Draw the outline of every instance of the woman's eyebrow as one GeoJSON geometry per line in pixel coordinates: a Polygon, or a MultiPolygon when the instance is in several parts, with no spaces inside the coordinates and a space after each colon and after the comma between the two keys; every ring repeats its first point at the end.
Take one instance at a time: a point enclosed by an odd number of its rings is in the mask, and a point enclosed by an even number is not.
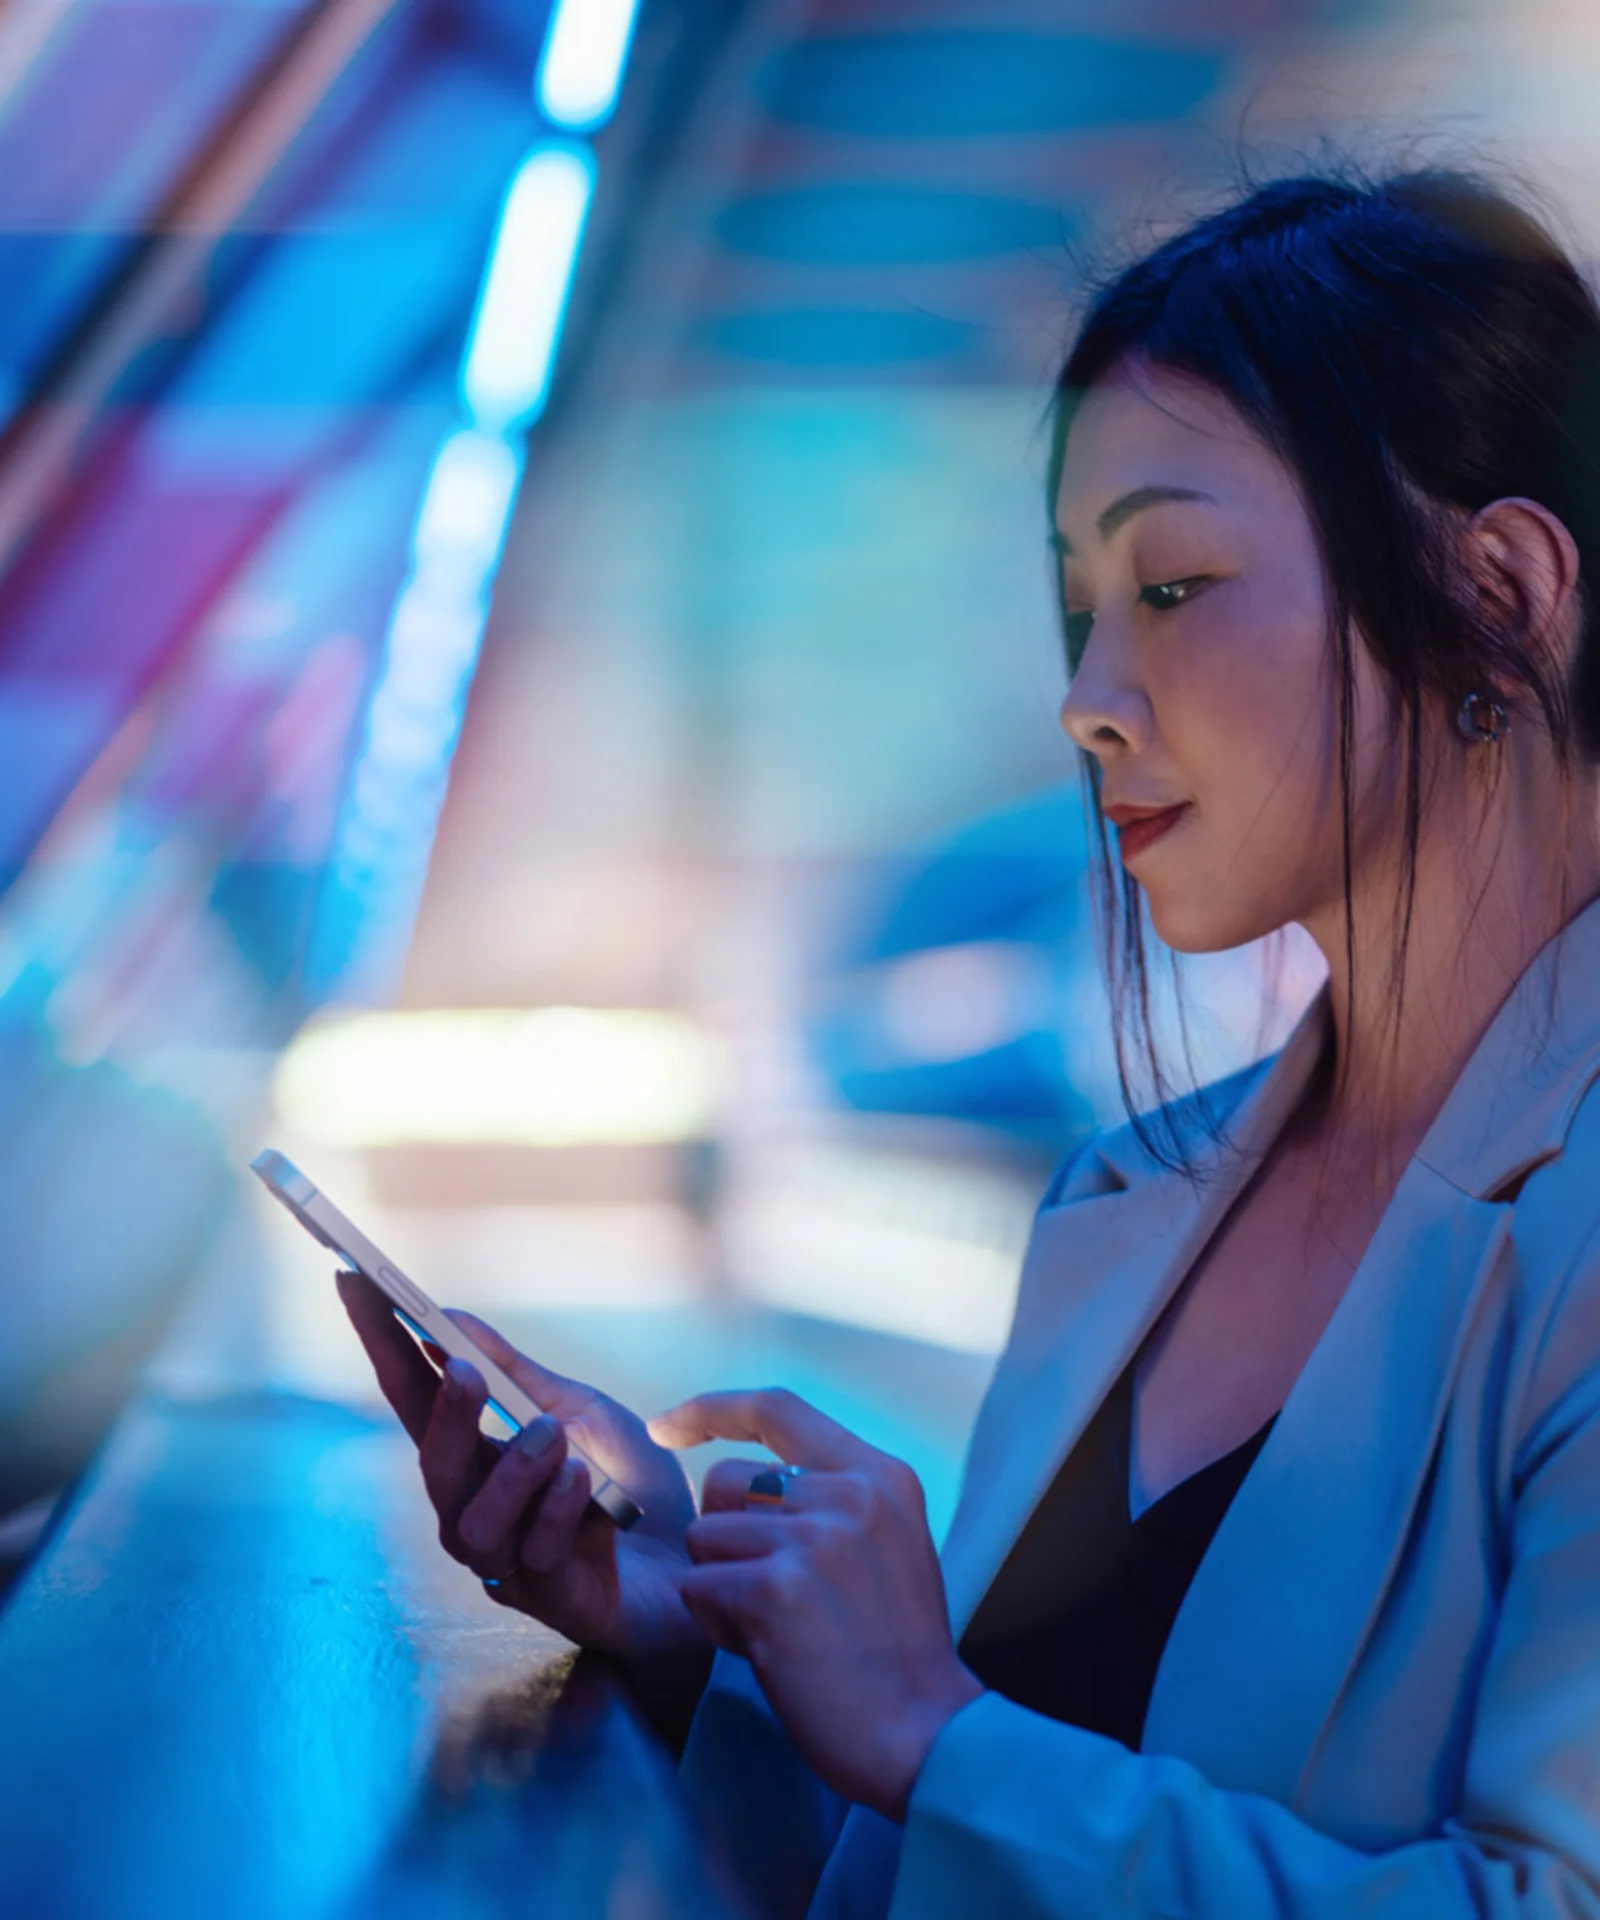
{"type": "MultiPolygon", "coordinates": [[[[1214,501],[1215,497],[1197,489],[1167,485],[1150,485],[1131,490],[1115,500],[1103,510],[1096,520],[1096,528],[1102,540],[1108,540],[1132,517],[1150,506],[1176,501],[1214,501]]],[[[1065,536],[1057,527],[1052,532],[1052,544],[1063,556],[1071,551],[1065,536]]]]}

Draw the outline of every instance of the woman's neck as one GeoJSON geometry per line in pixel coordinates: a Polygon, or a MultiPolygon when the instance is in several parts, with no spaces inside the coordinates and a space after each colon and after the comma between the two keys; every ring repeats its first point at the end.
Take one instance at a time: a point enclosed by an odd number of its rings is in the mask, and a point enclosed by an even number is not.
{"type": "Polygon", "coordinates": [[[1348,957],[1344,901],[1304,923],[1327,961],[1334,1036],[1333,1069],[1305,1117],[1305,1130],[1345,1156],[1384,1164],[1395,1174],[1412,1155],[1488,1026],[1538,951],[1600,891],[1600,835],[1592,796],[1550,791],[1550,781],[1519,781],[1513,773],[1478,831],[1465,835],[1434,827],[1418,844],[1410,925],[1397,963],[1397,903],[1403,899],[1403,865],[1396,859],[1370,865],[1352,888],[1356,955],[1353,981],[1348,957]]]}

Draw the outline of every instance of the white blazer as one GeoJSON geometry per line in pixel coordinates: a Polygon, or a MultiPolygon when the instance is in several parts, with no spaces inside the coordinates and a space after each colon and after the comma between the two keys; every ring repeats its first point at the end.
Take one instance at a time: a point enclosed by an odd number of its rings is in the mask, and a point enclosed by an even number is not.
{"type": "MultiPolygon", "coordinates": [[[[843,1826],[769,1715],[744,1663],[721,1659],[685,1752],[684,1779],[703,1805],[764,1836],[780,1886],[828,1861],[812,1912],[836,1920],[1143,1915],[1200,1920],[1543,1920],[1600,1913],[1600,1095],[1600,902],[1539,954],[1483,1038],[1406,1171],[1357,1271],[1213,1539],[1177,1617],[1156,1676],[1140,1753],[986,1694],[954,1717],[929,1754],[902,1830],[857,1808],[843,1826]]],[[[963,1491],[943,1554],[953,1628],[959,1636],[1052,1477],[1299,1099],[1321,1048],[1327,1009],[1319,1002],[1278,1057],[1213,1092],[1229,1108],[1236,1155],[1206,1150],[1211,1177],[1198,1184],[1151,1163],[1128,1128],[1096,1138],[1069,1160],[1046,1195],[1026,1258],[1013,1330],[973,1433],[963,1491]]]]}

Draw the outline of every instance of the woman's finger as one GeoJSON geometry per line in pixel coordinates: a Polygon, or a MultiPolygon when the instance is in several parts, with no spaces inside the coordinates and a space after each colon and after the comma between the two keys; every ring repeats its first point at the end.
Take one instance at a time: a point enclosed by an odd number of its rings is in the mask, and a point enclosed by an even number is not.
{"type": "Polygon", "coordinates": [[[887,1457],[785,1388],[711,1393],[699,1396],[650,1420],[649,1431],[659,1444],[682,1448],[718,1438],[758,1442],[787,1461],[807,1467],[838,1470],[869,1465],[887,1457]]]}
{"type": "Polygon", "coordinates": [[[499,1331],[465,1310],[447,1309],[447,1316],[464,1331],[469,1339],[527,1393],[541,1411],[556,1413],[565,1421],[581,1413],[595,1398],[594,1390],[543,1367],[515,1348],[499,1331]]]}
{"type": "Polygon", "coordinates": [[[462,1508],[456,1522],[457,1539],[475,1566],[481,1563],[492,1575],[505,1570],[517,1558],[517,1536],[530,1504],[550,1483],[565,1455],[565,1437],[559,1422],[546,1415],[524,1427],[505,1447],[486,1479],[462,1508]]]}
{"type": "Polygon", "coordinates": [[[777,1594],[782,1590],[784,1559],[770,1555],[737,1562],[712,1562],[692,1567],[680,1576],[679,1593],[693,1620],[719,1645],[750,1657],[759,1653],[769,1631],[777,1594]]]}
{"type": "Polygon", "coordinates": [[[418,1457],[425,1490],[441,1521],[451,1528],[474,1493],[483,1471],[482,1455],[484,1443],[478,1426],[487,1395],[482,1377],[465,1363],[452,1359],[440,1379],[429,1422],[419,1442],[418,1457]]]}
{"type": "Polygon", "coordinates": [[[792,1542],[793,1518],[779,1513],[722,1513],[704,1515],[691,1524],[686,1537],[691,1558],[698,1564],[758,1559],[778,1551],[785,1543],[785,1533],[792,1542]]]}
{"type": "Polygon", "coordinates": [[[744,1581],[745,1568],[719,1564],[690,1568],[680,1578],[679,1595],[690,1618],[712,1644],[738,1656],[748,1658],[754,1651],[751,1628],[759,1633],[761,1609],[744,1581]]]}
{"type": "Polygon", "coordinates": [[[534,1574],[549,1575],[561,1567],[573,1554],[578,1530],[584,1519],[590,1491],[589,1476],[581,1461],[565,1459],[547,1489],[522,1544],[520,1559],[534,1574]]]}
{"type": "Polygon", "coordinates": [[[347,1268],[336,1272],[336,1282],[342,1302],[369,1357],[380,1388],[414,1442],[420,1443],[431,1418],[439,1378],[413,1339],[396,1318],[388,1300],[371,1281],[347,1268]]]}

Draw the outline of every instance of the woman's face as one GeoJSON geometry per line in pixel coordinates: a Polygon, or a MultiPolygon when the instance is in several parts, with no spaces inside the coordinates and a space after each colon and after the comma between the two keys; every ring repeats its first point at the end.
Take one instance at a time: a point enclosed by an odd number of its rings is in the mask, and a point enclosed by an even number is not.
{"type": "MultiPolygon", "coordinates": [[[[1064,729],[1099,762],[1104,810],[1115,827],[1124,864],[1144,890],[1155,930],[1174,949],[1206,952],[1236,946],[1293,921],[1314,924],[1344,899],[1335,690],[1325,581],[1314,531],[1290,473],[1225,398],[1196,382],[1142,364],[1117,371],[1085,395],[1071,424],[1057,508],[1073,676],[1061,713],[1064,729]]],[[[1389,814],[1374,774],[1385,762],[1386,707],[1373,665],[1357,646],[1353,797],[1358,850],[1366,822],[1389,814]]]]}

